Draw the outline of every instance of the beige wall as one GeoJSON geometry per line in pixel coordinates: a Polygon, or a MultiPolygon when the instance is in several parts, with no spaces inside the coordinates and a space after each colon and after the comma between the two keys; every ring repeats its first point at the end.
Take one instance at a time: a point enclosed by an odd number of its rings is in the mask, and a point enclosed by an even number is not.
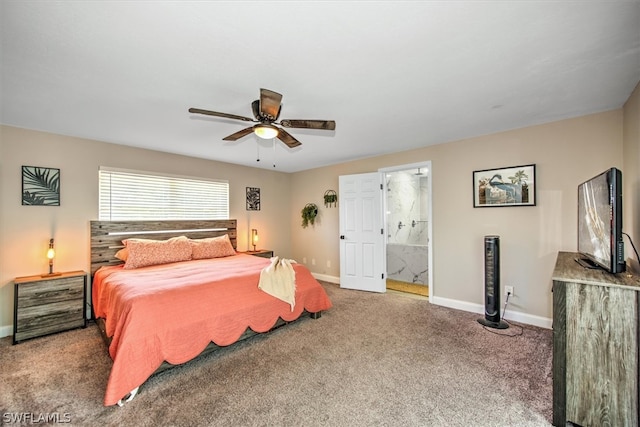
{"type": "MultiPolygon", "coordinates": [[[[624,144],[623,195],[624,216],[623,221],[623,229],[632,238],[636,248],[640,249],[640,207],[640,82],[624,106],[623,134],[624,144]]],[[[640,272],[640,266],[625,235],[625,254],[629,260],[635,272],[640,272]]]]}
{"type": "Polygon", "coordinates": [[[55,271],[89,269],[89,220],[97,219],[98,203],[98,167],[105,166],[182,175],[226,179],[230,182],[230,217],[238,220],[238,250],[248,250],[248,229],[258,228],[260,237],[260,247],[267,247],[284,256],[290,256],[289,212],[290,200],[290,175],[283,173],[117,145],[10,127],[0,126],[0,269],[0,328],[0,332],[6,332],[7,327],[13,323],[13,277],[45,273],[49,270],[45,255],[49,238],[55,238],[56,246],[55,271]],[[61,207],[54,207],[21,205],[21,165],[61,168],[61,207]],[[245,188],[248,186],[261,188],[261,210],[248,212],[245,208],[245,188]]]}
{"type": "Polygon", "coordinates": [[[304,256],[311,271],[339,277],[339,232],[338,209],[323,207],[322,195],[326,189],[337,189],[339,175],[372,172],[382,168],[425,161],[432,161],[433,295],[439,302],[450,301],[483,305],[483,236],[497,233],[501,238],[501,284],[515,286],[514,297],[510,303],[510,309],[535,317],[550,319],[552,314],[551,295],[551,277],[557,250],[576,251],[577,184],[612,166],[623,167],[622,109],[608,112],[393,154],[295,173],[292,180],[292,215],[298,219],[300,210],[308,201],[320,205],[320,224],[303,231],[296,220],[292,222],[293,256],[300,261],[304,256]],[[472,171],[484,169],[527,164],[536,163],[537,183],[537,207],[472,208],[472,171]],[[316,266],[309,265],[311,257],[316,258],[316,266]],[[326,267],[326,260],[330,260],[331,268],[326,267]]]}
{"type": "Polygon", "coordinates": [[[97,217],[97,170],[100,165],[173,174],[229,179],[231,192],[230,216],[239,220],[239,250],[247,249],[247,231],[254,226],[260,230],[261,246],[301,261],[304,257],[313,273],[339,277],[339,229],[338,208],[324,208],[322,196],[327,189],[338,190],[338,176],[369,172],[383,168],[425,161],[432,162],[433,207],[433,297],[439,302],[455,301],[472,306],[481,305],[483,300],[482,239],[487,234],[501,235],[502,284],[516,286],[510,309],[534,318],[551,318],[551,275],[558,250],[574,251],[576,247],[576,200],[578,184],[611,166],[622,167],[625,185],[625,230],[631,226],[635,242],[640,242],[637,197],[640,175],[639,92],[637,88],[623,109],[521,129],[290,174],[276,172],[9,127],[0,125],[0,312],[0,332],[5,332],[12,323],[13,303],[13,277],[47,272],[47,262],[44,254],[48,238],[55,237],[57,244],[56,270],[89,269],[88,221],[97,217]],[[471,174],[475,170],[532,163],[537,165],[537,206],[473,209],[471,174]],[[24,207],[20,201],[20,165],[60,167],[62,176],[61,207],[24,207]],[[310,201],[321,207],[317,224],[304,230],[300,225],[300,209],[310,201]],[[245,212],[245,186],[261,187],[262,211],[245,212]]]}

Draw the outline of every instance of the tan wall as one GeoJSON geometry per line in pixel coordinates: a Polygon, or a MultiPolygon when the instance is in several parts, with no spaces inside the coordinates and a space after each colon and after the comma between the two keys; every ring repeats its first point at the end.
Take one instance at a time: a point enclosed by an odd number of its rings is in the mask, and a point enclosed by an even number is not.
{"type": "Polygon", "coordinates": [[[293,256],[299,261],[306,257],[309,268],[315,272],[339,277],[339,228],[338,209],[323,207],[322,195],[326,189],[337,189],[339,175],[372,172],[382,168],[425,161],[432,161],[433,296],[476,304],[483,304],[483,236],[497,233],[501,238],[501,284],[515,286],[515,296],[510,303],[510,309],[545,318],[551,318],[551,275],[558,250],[576,251],[577,184],[612,166],[623,167],[622,110],[608,112],[434,146],[295,173],[292,180],[292,217],[299,218],[299,210],[309,201],[320,205],[320,223],[313,228],[302,229],[297,221],[292,222],[293,256]],[[472,171],[477,170],[527,164],[536,163],[537,181],[537,207],[472,208],[472,171]],[[311,258],[316,258],[316,266],[309,265],[311,258]],[[328,259],[332,267],[325,267],[328,259]]]}
{"type": "MultiPolygon", "coordinates": [[[[632,238],[636,248],[640,249],[640,207],[640,84],[638,84],[630,97],[624,105],[624,120],[623,124],[624,154],[623,184],[624,188],[623,199],[624,212],[623,229],[632,238]]],[[[640,266],[631,246],[625,236],[625,254],[635,272],[640,272],[640,266]]]]}
{"type": "Polygon", "coordinates": [[[576,250],[576,197],[578,184],[611,166],[622,167],[625,185],[625,229],[632,223],[634,240],[639,241],[638,202],[627,193],[637,194],[639,175],[639,96],[637,88],[623,109],[521,129],[290,174],[276,172],[9,127],[0,127],[0,328],[12,325],[13,277],[46,272],[47,262],[44,253],[48,239],[55,236],[57,244],[56,270],[89,269],[88,221],[97,217],[97,170],[100,165],[173,174],[229,179],[231,191],[230,216],[239,219],[239,250],[247,249],[247,231],[254,226],[260,230],[261,246],[273,249],[280,255],[302,260],[307,257],[307,265],[315,273],[339,277],[339,227],[338,208],[324,208],[322,196],[327,189],[338,190],[338,176],[376,171],[381,168],[426,161],[432,162],[433,208],[433,296],[481,305],[483,298],[482,238],[488,234],[499,234],[501,238],[502,284],[515,286],[515,297],[509,305],[512,310],[544,318],[551,318],[551,275],[557,250],[576,250]],[[471,171],[531,163],[537,164],[537,206],[474,209],[472,204],[471,171]],[[59,167],[62,172],[62,207],[25,207],[20,204],[20,165],[59,167]],[[300,225],[300,209],[311,201],[321,208],[316,226],[303,229],[300,225]],[[245,212],[245,186],[261,187],[262,211],[245,212]]]}
{"type": "Polygon", "coordinates": [[[248,229],[258,228],[260,237],[260,247],[267,247],[284,256],[290,256],[290,174],[259,169],[129,147],[3,126],[0,129],[0,264],[0,327],[13,325],[13,277],[48,272],[48,262],[45,255],[49,238],[55,238],[56,246],[55,271],[89,269],[89,220],[97,219],[98,203],[98,167],[104,166],[181,175],[225,179],[230,182],[230,217],[238,220],[238,250],[248,250],[248,229]],[[61,207],[54,207],[21,205],[21,165],[61,168],[61,207]],[[247,186],[261,188],[261,210],[248,212],[245,208],[245,190],[247,186]]]}

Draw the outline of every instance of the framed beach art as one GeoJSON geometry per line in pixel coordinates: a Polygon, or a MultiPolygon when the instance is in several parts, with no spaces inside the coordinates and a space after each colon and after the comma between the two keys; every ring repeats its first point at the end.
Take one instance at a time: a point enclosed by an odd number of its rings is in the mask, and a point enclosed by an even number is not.
{"type": "Polygon", "coordinates": [[[536,167],[534,163],[529,165],[515,166],[493,169],[480,170],[473,172],[473,198],[474,208],[481,207],[536,206],[536,167]]]}

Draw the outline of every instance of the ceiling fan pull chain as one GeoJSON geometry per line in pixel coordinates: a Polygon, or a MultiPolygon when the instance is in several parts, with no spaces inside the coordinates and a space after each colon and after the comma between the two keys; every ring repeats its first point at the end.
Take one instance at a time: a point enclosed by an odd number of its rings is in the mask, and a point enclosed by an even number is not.
{"type": "Polygon", "coordinates": [[[273,151],[274,155],[273,160],[273,166],[275,169],[276,165],[276,143],[275,138],[272,139],[273,143],[273,151]]]}
{"type": "Polygon", "coordinates": [[[259,145],[259,141],[256,141],[257,155],[257,160],[255,161],[260,162],[260,156],[259,145]]]}

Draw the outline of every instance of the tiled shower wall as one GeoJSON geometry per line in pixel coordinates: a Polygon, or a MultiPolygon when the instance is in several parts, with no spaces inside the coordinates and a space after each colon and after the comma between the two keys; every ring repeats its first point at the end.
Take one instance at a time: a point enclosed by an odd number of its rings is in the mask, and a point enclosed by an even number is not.
{"type": "Polygon", "coordinates": [[[417,175],[413,172],[400,171],[387,174],[387,278],[394,279],[411,283],[428,284],[428,175],[417,175]]]}

